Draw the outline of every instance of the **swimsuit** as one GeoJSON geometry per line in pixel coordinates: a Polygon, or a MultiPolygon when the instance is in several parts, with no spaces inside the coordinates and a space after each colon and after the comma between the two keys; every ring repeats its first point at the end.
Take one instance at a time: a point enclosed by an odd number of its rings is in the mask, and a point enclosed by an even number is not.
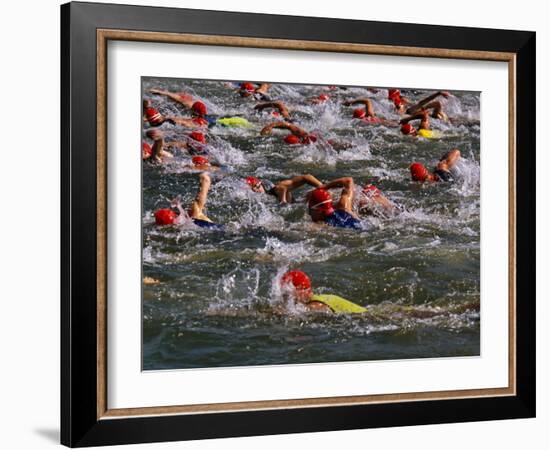
{"type": "Polygon", "coordinates": [[[193,223],[198,226],[202,228],[215,229],[219,230],[223,229],[223,225],[218,224],[208,221],[200,219],[192,218],[193,223]]]}
{"type": "Polygon", "coordinates": [[[216,120],[215,119],[215,123],[223,126],[230,127],[241,127],[248,128],[252,126],[248,120],[244,118],[240,117],[223,117],[225,118],[220,118],[216,120]]]}
{"type": "Polygon", "coordinates": [[[336,295],[314,295],[310,298],[310,302],[314,301],[322,303],[326,305],[335,313],[363,313],[367,311],[367,309],[363,307],[345,299],[336,295]]]}
{"type": "Polygon", "coordinates": [[[417,135],[421,136],[421,137],[429,139],[434,138],[436,137],[435,133],[431,130],[424,129],[420,129],[417,131],[417,135]]]}
{"type": "Polygon", "coordinates": [[[361,222],[346,211],[342,210],[335,210],[332,214],[325,218],[325,223],[334,227],[355,229],[359,230],[362,229],[361,222]]]}
{"type": "Polygon", "coordinates": [[[436,176],[437,176],[440,181],[449,182],[455,182],[454,177],[452,173],[450,171],[441,169],[437,169],[433,171],[436,176]]]}

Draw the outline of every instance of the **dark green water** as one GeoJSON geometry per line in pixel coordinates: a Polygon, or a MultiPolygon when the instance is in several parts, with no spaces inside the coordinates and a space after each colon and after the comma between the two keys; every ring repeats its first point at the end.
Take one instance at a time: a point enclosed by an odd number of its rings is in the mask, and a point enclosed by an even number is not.
{"type": "MultiPolygon", "coordinates": [[[[145,370],[187,368],[480,355],[479,279],[479,234],[480,230],[479,173],[479,93],[456,92],[446,102],[446,112],[462,124],[452,125],[433,120],[433,127],[443,132],[443,138],[430,141],[402,136],[397,128],[361,125],[350,119],[351,109],[342,107],[339,101],[364,96],[373,97],[378,115],[398,119],[384,89],[375,95],[359,87],[329,92],[332,102],[312,107],[303,100],[321,93],[321,87],[276,84],[270,91],[273,98],[284,100],[304,129],[317,132],[322,138],[315,146],[287,146],[276,131],[272,137],[260,137],[259,130],[274,117],[252,113],[255,101],[242,98],[221,82],[144,79],[144,96],[165,114],[187,116],[184,108],[167,99],[146,93],[152,87],[188,92],[202,99],[214,114],[241,114],[255,124],[247,130],[216,127],[209,129],[209,154],[226,169],[214,176],[206,211],[210,218],[227,226],[224,231],[203,230],[191,224],[157,228],[152,215],[155,209],[169,207],[169,200],[180,194],[185,205],[191,202],[198,188],[198,174],[182,167],[191,157],[180,151],[174,161],[161,167],[143,163],[143,275],[157,279],[160,284],[143,286],[143,366],[145,370]],[[388,218],[365,217],[363,232],[313,226],[302,202],[280,207],[273,197],[254,193],[242,181],[248,174],[273,181],[310,172],[323,182],[341,176],[353,176],[358,186],[374,182],[387,196],[403,206],[403,212],[388,218]],[[307,314],[288,304],[283,314],[275,307],[281,303],[278,279],[288,268],[304,270],[311,278],[315,292],[336,294],[369,308],[368,314],[349,316],[322,316],[307,314]],[[443,153],[456,146],[464,156],[456,169],[459,180],[454,185],[439,183],[421,186],[410,181],[408,167],[412,161],[421,161],[431,168],[443,153]],[[353,144],[352,149],[337,153],[323,139],[343,139],[353,144]]],[[[182,139],[189,130],[165,123],[161,128],[170,139],[182,139]]],[[[403,89],[403,94],[416,100],[431,92],[403,89]]],[[[295,192],[300,201],[308,189],[295,192]]]]}

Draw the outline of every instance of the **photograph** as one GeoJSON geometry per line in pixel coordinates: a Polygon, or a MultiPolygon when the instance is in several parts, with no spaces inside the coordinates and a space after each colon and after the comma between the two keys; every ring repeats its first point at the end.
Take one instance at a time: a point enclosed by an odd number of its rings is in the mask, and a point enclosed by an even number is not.
{"type": "Polygon", "coordinates": [[[482,92],[391,86],[346,86],[297,84],[258,80],[209,80],[142,76],[141,85],[141,134],[142,178],[141,183],[142,223],[142,370],[164,370],[480,356],[480,109],[482,92]]]}

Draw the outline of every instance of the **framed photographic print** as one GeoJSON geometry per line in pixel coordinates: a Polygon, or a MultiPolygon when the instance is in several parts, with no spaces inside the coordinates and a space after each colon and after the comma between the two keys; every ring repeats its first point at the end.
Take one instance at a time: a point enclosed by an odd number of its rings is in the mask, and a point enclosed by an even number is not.
{"type": "Polygon", "coordinates": [[[535,82],[535,33],[528,32],[84,3],[62,5],[62,344],[62,443],[70,447],[531,417],[535,415],[535,82]]]}

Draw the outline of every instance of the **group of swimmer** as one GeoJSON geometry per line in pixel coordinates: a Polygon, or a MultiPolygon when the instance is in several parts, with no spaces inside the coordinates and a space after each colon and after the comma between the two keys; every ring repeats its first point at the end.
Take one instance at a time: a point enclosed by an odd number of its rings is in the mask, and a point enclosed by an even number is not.
{"type": "MultiPolygon", "coordinates": [[[[192,157],[188,168],[200,171],[198,193],[185,210],[179,198],[172,201],[169,208],[157,209],[154,214],[156,226],[180,224],[190,220],[200,228],[223,229],[223,225],[216,222],[206,215],[205,209],[212,181],[210,173],[221,169],[210,161],[208,155],[209,130],[216,126],[252,128],[247,119],[237,116],[219,116],[208,114],[207,106],[200,100],[185,92],[171,92],[159,89],[151,89],[149,93],[167,97],[185,109],[185,116],[166,116],[160,113],[148,99],[143,101],[143,121],[150,126],[145,133],[153,144],[143,141],[142,146],[142,159],[149,163],[160,164],[173,158],[172,150],[179,149],[192,157]],[[184,140],[166,140],[164,134],[158,127],[166,122],[188,130],[184,140]]],[[[293,191],[306,185],[312,188],[306,195],[307,210],[313,222],[319,225],[362,230],[360,215],[377,213],[390,214],[400,209],[398,204],[388,199],[374,184],[367,184],[360,189],[359,198],[356,198],[356,187],[352,177],[343,177],[323,182],[311,174],[300,174],[274,183],[251,175],[243,178],[243,183],[255,193],[273,195],[281,205],[294,202],[293,191]],[[339,191],[339,196],[334,196],[332,191],[339,191]]],[[[430,139],[436,136],[430,125],[430,118],[445,121],[449,120],[438,97],[448,98],[450,94],[445,91],[439,91],[415,103],[404,97],[398,89],[388,89],[388,97],[398,114],[405,116],[398,122],[377,117],[371,98],[359,98],[347,100],[342,103],[346,107],[357,106],[351,113],[352,119],[368,125],[399,126],[403,135],[430,139]],[[418,121],[417,127],[412,125],[418,121]]],[[[260,131],[261,136],[270,136],[275,128],[289,132],[282,139],[289,146],[309,145],[322,141],[337,151],[353,147],[350,143],[324,139],[316,134],[307,131],[296,124],[297,119],[283,102],[269,97],[269,83],[244,82],[225,84],[243,98],[256,100],[253,111],[269,114],[277,120],[267,124],[260,131]]],[[[285,273],[280,281],[288,294],[290,289],[295,301],[309,311],[357,313],[367,311],[360,306],[334,295],[314,295],[311,290],[311,282],[305,273],[296,270],[285,273]]],[[[418,182],[451,182],[455,180],[452,170],[460,157],[460,151],[454,147],[442,157],[431,172],[420,162],[414,162],[409,166],[412,180],[418,182]]],[[[323,92],[317,96],[306,100],[310,104],[319,104],[332,100],[329,94],[323,92]]],[[[343,89],[333,86],[329,90],[343,89]]],[[[379,90],[370,88],[373,93],[379,90]]]]}

